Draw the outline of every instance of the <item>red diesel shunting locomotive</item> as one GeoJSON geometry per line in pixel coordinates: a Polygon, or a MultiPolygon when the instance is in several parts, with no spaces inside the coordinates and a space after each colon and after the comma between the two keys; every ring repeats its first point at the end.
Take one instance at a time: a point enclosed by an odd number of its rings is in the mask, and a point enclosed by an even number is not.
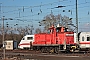
{"type": "Polygon", "coordinates": [[[30,48],[34,50],[39,50],[43,52],[52,52],[57,53],[61,51],[64,51],[71,52],[84,50],[84,52],[86,48],[86,50],[90,50],[90,32],[79,32],[78,35],[78,42],[76,38],[76,33],[75,33],[72,31],[68,31],[68,29],[64,27],[57,26],[56,28],[53,26],[49,28],[49,31],[51,32],[47,33],[40,33],[32,35],[27,35],[23,37],[18,46],[18,48],[22,49],[26,49],[29,48],[30,50],[30,48]]]}
{"type": "Polygon", "coordinates": [[[43,52],[51,52],[58,53],[60,51],[74,51],[72,50],[76,49],[76,47],[74,43],[74,32],[70,31],[67,31],[67,28],[58,26],[59,27],[54,28],[56,27],[53,26],[49,28],[50,33],[39,33],[34,35],[34,42],[32,44],[32,48],[35,50],[41,50],[43,52]]]}

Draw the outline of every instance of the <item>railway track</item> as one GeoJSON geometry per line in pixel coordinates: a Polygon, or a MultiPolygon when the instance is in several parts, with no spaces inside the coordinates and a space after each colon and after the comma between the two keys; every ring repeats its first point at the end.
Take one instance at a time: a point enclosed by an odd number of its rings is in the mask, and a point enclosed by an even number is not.
{"type": "MultiPolygon", "coordinates": [[[[7,55],[5,56],[74,56],[85,57],[89,57],[90,56],[90,52],[86,53],[85,52],[75,53],[62,53],[58,54],[52,53],[54,54],[48,53],[42,53],[38,51],[25,50],[6,50],[5,54],[7,55]]],[[[1,49],[0,51],[0,55],[3,55],[3,51],[1,49]]]]}
{"type": "MultiPolygon", "coordinates": [[[[51,58],[51,59],[56,58],[67,58],[65,57],[73,58],[84,57],[82,58],[86,57],[90,57],[90,53],[82,53],[84,52],[80,53],[69,53],[65,54],[67,53],[54,54],[46,53],[42,53],[38,51],[34,51],[26,50],[6,50],[5,55],[6,57],[10,58],[17,57],[15,58],[20,58],[21,60],[25,59],[33,59],[36,60],[34,59],[38,60],[37,59],[41,60],[39,59],[43,60],[43,58],[51,58]],[[53,57],[54,58],[52,58],[52,57],[53,57]],[[22,59],[22,58],[23,58],[24,59],[22,59]]],[[[3,51],[0,51],[0,60],[3,56],[3,51]]],[[[48,59],[46,59],[46,60],[47,60],[48,59]]]]}

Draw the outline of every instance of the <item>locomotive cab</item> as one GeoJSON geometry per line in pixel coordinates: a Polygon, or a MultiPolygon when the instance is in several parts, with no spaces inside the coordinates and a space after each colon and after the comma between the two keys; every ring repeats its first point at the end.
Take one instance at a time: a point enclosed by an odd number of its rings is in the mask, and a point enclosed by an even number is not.
{"type": "Polygon", "coordinates": [[[46,52],[51,53],[49,52],[53,53],[56,52],[54,53],[59,53],[61,51],[70,51],[74,46],[74,32],[67,31],[67,28],[60,26],[62,27],[58,26],[55,28],[53,24],[49,29],[50,33],[42,33],[34,34],[34,41],[32,45],[33,50],[40,50],[42,52],[46,52]],[[71,49],[71,47],[72,47],[72,48],[71,49]]]}
{"type": "Polygon", "coordinates": [[[67,27],[62,27],[58,25],[56,29],[57,35],[56,33],[57,37],[57,41],[59,45],[60,43],[60,50],[63,51],[71,51],[72,49],[76,49],[76,47],[74,43],[74,32],[70,31],[69,32],[67,27]]]}

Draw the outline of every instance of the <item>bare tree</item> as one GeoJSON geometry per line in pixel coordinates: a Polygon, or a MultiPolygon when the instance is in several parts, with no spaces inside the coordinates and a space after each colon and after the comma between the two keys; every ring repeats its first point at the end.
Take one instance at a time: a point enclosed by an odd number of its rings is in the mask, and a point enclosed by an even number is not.
{"type": "Polygon", "coordinates": [[[71,24],[72,23],[72,19],[66,16],[61,16],[61,14],[55,15],[54,16],[52,12],[51,14],[50,14],[46,16],[45,16],[43,20],[39,22],[41,26],[42,25],[46,27],[44,27],[45,30],[49,30],[47,29],[52,25],[57,26],[57,24],[60,24],[61,26],[69,28],[71,30],[70,26],[67,24],[71,24]]]}
{"type": "Polygon", "coordinates": [[[37,28],[35,31],[35,33],[41,33],[42,32],[40,28],[37,28]]]}
{"type": "Polygon", "coordinates": [[[22,28],[24,27],[17,27],[17,30],[19,34],[23,35],[23,36],[28,34],[32,34],[33,27],[31,26],[32,27],[29,26],[25,26],[27,27],[22,28]]]}
{"type": "Polygon", "coordinates": [[[61,26],[66,27],[71,31],[73,30],[69,24],[72,24],[72,18],[66,17],[68,16],[63,16],[62,18],[61,16],[60,24],[61,26]]]}
{"type": "MultiPolygon", "coordinates": [[[[9,35],[10,27],[5,26],[4,29],[4,38],[7,39],[9,39],[7,37],[8,33],[9,35]]],[[[2,30],[2,26],[0,29],[0,34],[2,35],[3,34],[2,30]]]]}
{"type": "MultiPolygon", "coordinates": [[[[4,35],[6,41],[7,40],[19,40],[17,41],[21,40],[21,39],[24,35],[31,34],[32,34],[33,27],[32,26],[20,27],[15,28],[13,27],[7,26],[9,27],[5,26],[4,29],[4,33],[5,37],[4,35]]],[[[3,33],[2,32],[2,27],[0,27],[0,36],[1,38],[3,33]]],[[[2,41],[2,37],[0,40],[1,41],[2,41]]]]}

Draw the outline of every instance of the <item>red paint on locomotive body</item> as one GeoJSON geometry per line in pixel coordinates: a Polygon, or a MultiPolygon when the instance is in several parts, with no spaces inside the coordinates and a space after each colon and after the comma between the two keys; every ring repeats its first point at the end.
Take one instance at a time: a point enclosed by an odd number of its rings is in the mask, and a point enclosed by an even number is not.
{"type": "Polygon", "coordinates": [[[48,28],[52,31],[49,33],[43,33],[35,34],[34,36],[35,38],[33,39],[35,39],[33,43],[34,44],[39,44],[43,45],[47,44],[51,45],[49,44],[57,44],[55,43],[56,37],[56,32],[54,27],[52,27],[48,28]]]}
{"type": "Polygon", "coordinates": [[[64,44],[66,41],[66,44],[74,44],[74,35],[73,34],[75,33],[71,32],[64,32],[56,34],[59,36],[57,36],[58,38],[59,43],[58,41],[59,44],[64,44]]]}
{"type": "Polygon", "coordinates": [[[74,32],[65,32],[64,30],[65,28],[64,27],[60,27],[57,32],[57,29],[53,26],[49,28],[50,32],[51,33],[42,33],[36,34],[34,35],[35,39],[33,43],[34,46],[34,44],[41,45],[46,45],[44,44],[49,45],[57,44],[62,45],[65,43],[68,44],[74,44],[74,32]]]}

